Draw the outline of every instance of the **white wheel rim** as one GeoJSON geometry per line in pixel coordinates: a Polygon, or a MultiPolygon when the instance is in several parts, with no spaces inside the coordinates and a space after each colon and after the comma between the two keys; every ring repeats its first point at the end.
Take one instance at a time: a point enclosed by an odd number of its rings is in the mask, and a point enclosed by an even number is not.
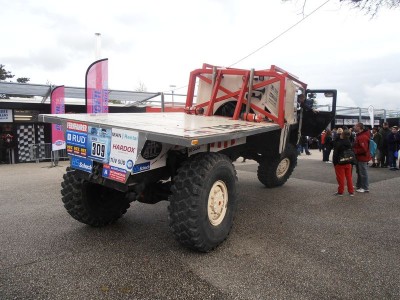
{"type": "Polygon", "coordinates": [[[223,181],[217,180],[213,185],[210,191],[208,199],[208,217],[210,222],[213,226],[217,226],[222,223],[227,211],[228,197],[228,189],[223,181]]]}
{"type": "Polygon", "coordinates": [[[277,168],[276,174],[278,178],[280,178],[284,176],[287,172],[289,169],[290,164],[290,160],[288,158],[284,158],[279,164],[277,168]]]}

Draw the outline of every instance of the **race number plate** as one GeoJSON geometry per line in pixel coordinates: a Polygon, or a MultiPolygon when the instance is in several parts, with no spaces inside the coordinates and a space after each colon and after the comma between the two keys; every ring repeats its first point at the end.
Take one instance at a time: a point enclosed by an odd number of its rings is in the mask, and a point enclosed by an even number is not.
{"type": "Polygon", "coordinates": [[[110,155],[111,133],[111,129],[101,128],[98,127],[88,126],[88,134],[87,153],[87,157],[93,160],[104,163],[108,163],[110,155]]]}
{"type": "Polygon", "coordinates": [[[106,156],[106,145],[102,143],[96,142],[92,142],[91,151],[91,156],[103,160],[106,156]]]}

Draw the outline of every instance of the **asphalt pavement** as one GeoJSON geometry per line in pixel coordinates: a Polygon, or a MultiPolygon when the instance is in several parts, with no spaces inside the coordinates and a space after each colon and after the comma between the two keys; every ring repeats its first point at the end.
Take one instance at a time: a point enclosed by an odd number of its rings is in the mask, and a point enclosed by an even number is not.
{"type": "Polygon", "coordinates": [[[51,168],[49,163],[9,165],[0,165],[0,299],[400,299],[400,171],[370,168],[370,193],[339,197],[332,196],[337,186],[332,164],[323,164],[321,154],[314,149],[311,156],[301,155],[294,173],[285,185],[279,188],[267,189],[256,178],[257,165],[254,161],[235,162],[239,180],[239,204],[234,226],[228,240],[214,251],[206,254],[193,252],[180,246],[169,231],[166,200],[154,205],[133,203],[124,217],[109,227],[93,228],[77,222],[68,215],[61,202],[60,185],[67,162],[61,162],[61,166],[51,168]]]}

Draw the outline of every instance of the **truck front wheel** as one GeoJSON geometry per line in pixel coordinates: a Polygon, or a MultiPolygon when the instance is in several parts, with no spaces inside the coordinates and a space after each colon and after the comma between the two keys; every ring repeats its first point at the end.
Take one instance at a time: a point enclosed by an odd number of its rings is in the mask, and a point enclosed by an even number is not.
{"type": "Polygon", "coordinates": [[[288,143],[284,152],[280,156],[279,154],[274,157],[262,158],[259,164],[257,173],[259,181],[263,184],[268,188],[271,188],[281,186],[286,182],[292,173],[297,163],[297,154],[296,150],[294,146],[288,143]]]}
{"type": "Polygon", "coordinates": [[[119,219],[126,212],[130,205],[125,193],[108,188],[104,186],[86,181],[77,177],[74,171],[68,167],[67,172],[63,177],[62,188],[61,192],[62,196],[62,200],[67,211],[72,217],[80,222],[96,227],[101,227],[112,223],[119,219]]]}
{"type": "Polygon", "coordinates": [[[237,179],[235,170],[230,160],[227,156],[217,153],[203,153],[192,157],[186,161],[178,171],[174,178],[170,200],[169,210],[170,222],[170,227],[177,240],[186,247],[203,252],[208,252],[215,248],[227,238],[233,224],[233,219],[237,204],[236,185],[237,179]]]}

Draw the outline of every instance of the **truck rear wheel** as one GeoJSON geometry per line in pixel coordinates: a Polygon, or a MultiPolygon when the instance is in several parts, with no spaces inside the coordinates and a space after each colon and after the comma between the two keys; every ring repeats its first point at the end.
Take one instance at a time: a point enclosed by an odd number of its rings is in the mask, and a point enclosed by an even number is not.
{"type": "Polygon", "coordinates": [[[101,227],[112,223],[119,219],[126,212],[130,205],[125,193],[115,190],[106,187],[98,184],[92,183],[76,177],[75,173],[68,166],[67,172],[63,177],[62,188],[61,192],[62,196],[62,200],[67,211],[72,217],[80,222],[96,227],[101,227]]]}
{"type": "Polygon", "coordinates": [[[186,247],[203,252],[208,252],[220,245],[228,236],[233,224],[233,219],[237,204],[236,185],[237,179],[235,170],[231,162],[227,156],[217,153],[203,153],[192,157],[186,161],[178,171],[175,177],[170,198],[169,212],[170,220],[170,227],[177,240],[186,247]]]}
{"type": "Polygon", "coordinates": [[[281,186],[286,182],[292,173],[297,163],[297,153],[294,145],[288,144],[285,150],[282,154],[275,157],[262,158],[259,164],[257,173],[259,181],[263,184],[268,188],[271,188],[281,186]]]}

